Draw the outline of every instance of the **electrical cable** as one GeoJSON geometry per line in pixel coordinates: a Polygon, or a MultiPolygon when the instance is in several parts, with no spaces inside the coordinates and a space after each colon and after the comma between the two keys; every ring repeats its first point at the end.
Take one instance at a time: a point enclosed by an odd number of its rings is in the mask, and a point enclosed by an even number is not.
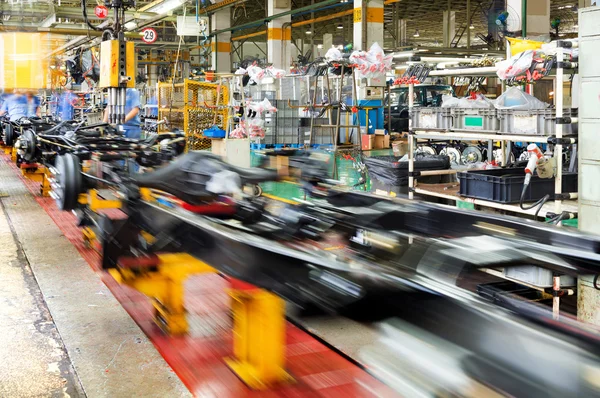
{"type": "Polygon", "coordinates": [[[537,218],[540,211],[543,206],[550,197],[548,194],[543,197],[530,206],[525,206],[524,203],[524,197],[528,187],[529,187],[529,183],[523,187],[519,203],[520,208],[523,210],[530,210],[536,207],[537,206],[539,206],[535,213],[535,217],[537,218]]]}
{"type": "Polygon", "coordinates": [[[102,30],[102,29],[94,25],[89,21],[87,13],[86,0],[82,0],[81,3],[82,7],[82,11],[84,19],[87,25],[93,30],[98,31],[102,30]]]}

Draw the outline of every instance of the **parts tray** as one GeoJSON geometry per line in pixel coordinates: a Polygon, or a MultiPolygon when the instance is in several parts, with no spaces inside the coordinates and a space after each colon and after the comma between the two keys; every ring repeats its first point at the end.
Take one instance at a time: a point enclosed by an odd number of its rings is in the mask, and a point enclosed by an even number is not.
{"type": "MultiPolygon", "coordinates": [[[[459,195],[466,197],[485,200],[500,203],[519,203],[525,177],[524,168],[507,168],[505,169],[477,170],[456,173],[460,183],[459,195]]],[[[550,200],[553,200],[552,196],[555,191],[555,179],[543,179],[534,174],[525,195],[524,201],[527,202],[537,201],[547,194],[551,195],[550,200]]],[[[577,192],[577,173],[563,172],[562,179],[562,192],[565,193],[577,192]]]]}

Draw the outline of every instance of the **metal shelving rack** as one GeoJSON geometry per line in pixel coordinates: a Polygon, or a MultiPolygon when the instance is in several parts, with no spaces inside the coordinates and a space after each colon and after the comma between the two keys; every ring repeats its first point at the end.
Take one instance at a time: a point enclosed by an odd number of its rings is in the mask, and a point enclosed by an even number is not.
{"type": "MultiPolygon", "coordinates": [[[[450,131],[419,129],[413,129],[411,117],[409,119],[408,166],[409,176],[408,180],[409,190],[409,199],[414,199],[414,193],[438,197],[451,200],[470,202],[476,205],[505,210],[523,214],[534,214],[535,211],[524,211],[517,205],[507,205],[484,200],[464,198],[446,193],[441,193],[416,187],[416,180],[414,166],[414,152],[419,138],[428,139],[466,140],[487,140],[490,146],[493,141],[510,142],[551,143],[548,136],[497,134],[482,131],[478,132],[450,131]]],[[[572,69],[577,66],[567,62],[563,62],[566,47],[577,47],[578,41],[558,41],[556,52],[557,65],[555,76],[555,95],[556,121],[554,156],[557,160],[557,170],[555,180],[555,194],[560,195],[562,191],[562,156],[564,143],[563,138],[563,89],[565,69],[572,69]]],[[[496,76],[497,67],[482,67],[480,68],[470,68],[430,71],[429,77],[473,76],[496,76]]],[[[554,202],[554,213],[559,214],[564,210],[572,211],[577,208],[576,200],[569,200],[566,207],[558,195],[554,202]]],[[[408,85],[409,93],[409,112],[412,112],[414,105],[414,84],[408,85]]],[[[504,145],[502,145],[502,154],[506,155],[504,145]]],[[[432,175],[437,172],[428,171],[426,175],[432,175]]],[[[571,118],[572,124],[577,122],[576,118],[571,118]]],[[[449,174],[445,169],[442,174],[449,174]]],[[[547,204],[544,209],[548,209],[547,204]]],[[[490,149],[488,153],[492,153],[490,149]]]]}

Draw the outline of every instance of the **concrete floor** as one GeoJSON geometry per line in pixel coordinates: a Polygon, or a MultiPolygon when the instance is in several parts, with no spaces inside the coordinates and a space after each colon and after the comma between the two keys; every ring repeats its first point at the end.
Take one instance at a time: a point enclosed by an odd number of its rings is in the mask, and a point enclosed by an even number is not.
{"type": "Polygon", "coordinates": [[[32,397],[36,396],[75,397],[84,396],[83,391],[68,356],[27,260],[16,239],[14,232],[10,227],[5,211],[0,206],[0,282],[3,286],[0,290],[0,356],[2,363],[0,370],[0,397],[32,397]]]}
{"type": "Polygon", "coordinates": [[[191,395],[151,343],[73,246],[31,194],[15,170],[4,159],[0,159],[0,190],[2,194],[0,214],[0,316],[0,397],[66,396],[111,397],[175,397],[191,395]]]}

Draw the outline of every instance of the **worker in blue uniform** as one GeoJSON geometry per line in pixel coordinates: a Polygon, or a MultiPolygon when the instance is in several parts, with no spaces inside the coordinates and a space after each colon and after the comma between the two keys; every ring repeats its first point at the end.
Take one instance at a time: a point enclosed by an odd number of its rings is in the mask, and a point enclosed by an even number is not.
{"type": "Polygon", "coordinates": [[[74,104],[78,98],[76,94],[69,90],[66,90],[61,96],[59,100],[58,109],[58,113],[60,120],[65,121],[73,120],[74,114],[74,104]]]}
{"type": "Polygon", "coordinates": [[[6,98],[0,109],[0,115],[8,114],[10,121],[16,121],[23,117],[32,117],[40,115],[40,101],[38,97],[34,96],[32,92],[17,91],[16,93],[6,98]]]}
{"type": "Polygon", "coordinates": [[[27,91],[25,97],[26,95],[27,103],[27,115],[28,117],[32,117],[41,116],[41,111],[40,107],[41,103],[39,96],[33,95],[35,94],[31,91],[27,91]]]}
{"type": "MultiPolygon", "coordinates": [[[[123,129],[125,137],[137,139],[141,138],[141,120],[139,115],[140,109],[140,95],[138,90],[130,88],[126,89],[125,118],[125,123],[119,126],[123,129]]],[[[108,122],[108,110],[106,109],[104,113],[104,122],[108,122]]]]}

